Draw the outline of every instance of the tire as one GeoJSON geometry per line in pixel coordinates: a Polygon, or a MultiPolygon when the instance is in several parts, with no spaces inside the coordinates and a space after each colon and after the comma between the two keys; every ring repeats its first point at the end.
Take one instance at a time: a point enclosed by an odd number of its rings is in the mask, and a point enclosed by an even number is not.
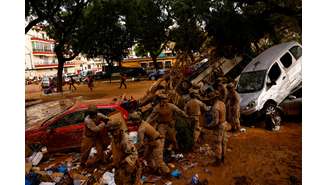
{"type": "Polygon", "coordinates": [[[152,80],[156,80],[156,77],[155,76],[151,76],[150,79],[152,80]]]}
{"type": "Polygon", "coordinates": [[[264,110],[265,118],[265,123],[266,129],[271,130],[279,130],[281,124],[282,118],[282,114],[275,104],[271,103],[270,103],[266,105],[264,110]]]}

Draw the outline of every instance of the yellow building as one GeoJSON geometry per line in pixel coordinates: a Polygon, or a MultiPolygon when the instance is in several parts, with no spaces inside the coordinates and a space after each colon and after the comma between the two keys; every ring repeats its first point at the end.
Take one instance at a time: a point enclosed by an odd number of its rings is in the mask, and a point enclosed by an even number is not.
{"type": "MultiPolygon", "coordinates": [[[[144,57],[142,58],[132,58],[126,59],[122,61],[122,66],[125,67],[140,67],[144,68],[147,72],[150,72],[154,70],[154,63],[150,57],[144,57]]],[[[159,57],[157,58],[157,62],[159,65],[159,69],[163,69],[165,70],[170,68],[174,65],[176,61],[176,57],[174,56],[170,56],[168,57],[159,57]]]]}

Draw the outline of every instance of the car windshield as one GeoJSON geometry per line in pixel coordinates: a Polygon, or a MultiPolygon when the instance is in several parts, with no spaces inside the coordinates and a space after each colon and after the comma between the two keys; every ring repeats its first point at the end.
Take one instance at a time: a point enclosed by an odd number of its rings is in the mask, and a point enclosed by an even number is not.
{"type": "Polygon", "coordinates": [[[255,71],[242,73],[241,75],[238,83],[237,90],[240,93],[247,93],[259,91],[263,86],[266,72],[265,70],[261,70],[259,71],[255,71]]]}

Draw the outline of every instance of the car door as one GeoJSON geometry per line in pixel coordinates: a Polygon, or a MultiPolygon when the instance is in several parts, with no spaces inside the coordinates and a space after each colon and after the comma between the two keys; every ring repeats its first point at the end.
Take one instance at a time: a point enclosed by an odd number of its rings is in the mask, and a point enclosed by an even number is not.
{"type": "Polygon", "coordinates": [[[51,124],[48,126],[47,130],[48,134],[47,141],[47,145],[50,149],[48,150],[59,150],[71,148],[75,148],[80,146],[84,127],[84,123],[85,111],[83,110],[77,110],[79,111],[70,112],[63,115],[57,119],[51,124]]]}
{"type": "Polygon", "coordinates": [[[288,86],[289,88],[288,90],[290,91],[297,87],[301,82],[302,81],[301,70],[301,62],[302,48],[299,46],[294,46],[288,50],[280,59],[281,65],[282,63],[283,68],[287,75],[290,85],[288,86]]]}
{"type": "Polygon", "coordinates": [[[275,62],[268,71],[267,82],[275,82],[275,85],[268,85],[267,83],[267,91],[266,96],[268,97],[264,99],[271,99],[278,103],[278,104],[285,99],[285,98],[288,94],[288,91],[285,89],[287,89],[289,84],[288,79],[284,70],[281,69],[281,67],[278,62],[275,62]]]}

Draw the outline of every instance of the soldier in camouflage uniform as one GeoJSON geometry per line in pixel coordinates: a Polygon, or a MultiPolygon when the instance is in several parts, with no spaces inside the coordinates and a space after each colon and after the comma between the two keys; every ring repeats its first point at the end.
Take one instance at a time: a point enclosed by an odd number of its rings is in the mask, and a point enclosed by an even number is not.
{"type": "Polygon", "coordinates": [[[157,127],[156,127],[160,134],[164,136],[165,137],[167,136],[169,140],[173,143],[174,147],[177,149],[179,148],[177,143],[176,136],[175,124],[174,113],[176,113],[186,118],[188,118],[188,114],[187,116],[184,111],[183,111],[173,104],[172,103],[168,103],[168,98],[166,94],[163,94],[159,96],[160,100],[160,104],[156,105],[152,112],[147,119],[146,122],[151,123],[154,121],[158,122],[157,123],[157,127]]]}
{"type": "Polygon", "coordinates": [[[201,111],[209,111],[209,108],[201,101],[196,98],[198,93],[194,90],[190,90],[190,92],[189,94],[191,99],[187,102],[184,108],[185,113],[190,117],[192,121],[192,125],[194,129],[194,133],[193,135],[195,144],[196,143],[197,143],[201,131],[200,122],[201,111]]]}
{"type": "Polygon", "coordinates": [[[144,155],[144,157],[151,166],[153,169],[158,170],[162,174],[167,174],[170,172],[169,169],[163,160],[163,159],[164,137],[160,135],[160,133],[151,125],[147,122],[143,121],[139,112],[134,112],[129,115],[129,120],[139,125],[138,132],[138,144],[136,145],[138,149],[144,146],[145,146],[144,155]]]}
{"type": "Polygon", "coordinates": [[[239,131],[240,129],[240,97],[238,93],[235,89],[233,84],[232,83],[227,86],[228,93],[226,101],[227,117],[227,122],[231,124],[233,131],[239,131]]]}
{"type": "Polygon", "coordinates": [[[213,129],[217,139],[217,143],[215,153],[215,160],[214,165],[218,165],[224,162],[225,152],[226,154],[227,143],[228,139],[227,138],[227,134],[226,130],[228,125],[226,121],[226,108],[223,100],[225,99],[226,95],[226,94],[217,93],[215,97],[215,102],[212,108],[212,121],[207,127],[211,129],[213,129]]]}
{"type": "Polygon", "coordinates": [[[115,167],[115,181],[116,185],[135,185],[139,183],[139,178],[137,174],[139,170],[138,159],[138,154],[137,150],[133,144],[129,141],[128,136],[126,132],[124,132],[122,123],[118,120],[113,120],[110,124],[108,129],[112,135],[113,139],[111,144],[113,161],[111,167],[115,167]]]}

